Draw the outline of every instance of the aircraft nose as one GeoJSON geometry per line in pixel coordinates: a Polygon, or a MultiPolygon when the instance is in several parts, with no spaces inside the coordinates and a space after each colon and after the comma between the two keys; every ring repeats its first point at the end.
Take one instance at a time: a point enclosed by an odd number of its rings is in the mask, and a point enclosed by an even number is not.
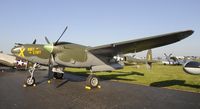
{"type": "Polygon", "coordinates": [[[47,44],[45,45],[44,46],[44,50],[45,48],[48,52],[52,53],[54,48],[53,44],[47,44]]]}
{"type": "Polygon", "coordinates": [[[14,54],[19,54],[20,52],[21,47],[15,47],[11,49],[11,53],[14,54]]]}

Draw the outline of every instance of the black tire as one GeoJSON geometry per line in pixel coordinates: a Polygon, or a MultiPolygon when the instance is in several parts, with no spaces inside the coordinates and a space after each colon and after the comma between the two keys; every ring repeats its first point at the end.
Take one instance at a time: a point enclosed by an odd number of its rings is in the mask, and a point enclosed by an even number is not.
{"type": "Polygon", "coordinates": [[[33,76],[31,80],[31,76],[28,76],[26,81],[26,85],[29,86],[33,86],[35,83],[35,78],[33,76]]]}
{"type": "Polygon", "coordinates": [[[53,76],[57,79],[62,79],[64,74],[62,73],[55,73],[55,71],[53,76]]]}
{"type": "Polygon", "coordinates": [[[93,74],[89,75],[86,81],[86,85],[92,88],[94,88],[98,87],[99,83],[99,79],[94,75],[93,74]]]}

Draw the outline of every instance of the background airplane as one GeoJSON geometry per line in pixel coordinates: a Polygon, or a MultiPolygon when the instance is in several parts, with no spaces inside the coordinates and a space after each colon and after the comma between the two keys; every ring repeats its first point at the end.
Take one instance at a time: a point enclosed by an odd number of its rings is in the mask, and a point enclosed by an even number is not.
{"type": "Polygon", "coordinates": [[[125,65],[133,65],[142,64],[146,64],[147,65],[147,69],[151,69],[152,67],[152,63],[159,62],[157,60],[153,60],[152,51],[150,48],[147,52],[146,57],[145,59],[140,59],[135,57],[135,55],[129,56],[131,55],[127,56],[128,55],[123,56],[123,60],[125,65]]]}
{"type": "Polygon", "coordinates": [[[183,69],[186,73],[194,75],[199,75],[200,73],[200,63],[195,61],[190,60],[192,59],[187,59],[187,57],[182,56],[178,58],[177,56],[172,56],[172,54],[168,55],[164,53],[165,56],[167,61],[163,61],[161,62],[165,65],[169,64],[172,65],[182,65],[183,67],[183,69]]]}
{"type": "Polygon", "coordinates": [[[166,60],[161,62],[165,65],[182,65],[189,61],[186,57],[182,56],[181,57],[179,56],[172,56],[172,54],[166,55],[168,54],[164,53],[165,57],[166,60]]]}
{"type": "MultiPolygon", "coordinates": [[[[7,54],[2,53],[4,52],[0,52],[0,68],[3,72],[5,69],[9,69],[12,68],[10,69],[23,70],[27,70],[31,67],[34,65],[32,63],[25,60],[21,59],[20,58],[13,55],[7,54]]],[[[42,66],[38,66],[38,69],[42,69],[43,70],[47,69],[46,67],[42,66]]]]}
{"type": "Polygon", "coordinates": [[[192,61],[185,63],[183,67],[183,69],[186,73],[195,75],[199,75],[200,73],[200,62],[192,61]]]}
{"type": "Polygon", "coordinates": [[[0,54],[0,65],[3,66],[13,67],[13,69],[16,63],[16,57],[14,56],[1,53],[0,54]]]}
{"type": "Polygon", "coordinates": [[[49,66],[49,71],[48,75],[50,81],[54,75],[54,77],[59,78],[63,76],[63,68],[66,67],[85,68],[91,71],[91,74],[88,77],[86,83],[86,87],[91,87],[89,88],[98,87],[99,85],[99,81],[98,79],[92,72],[101,71],[110,71],[123,68],[123,66],[120,61],[117,60],[112,57],[117,56],[119,56],[123,54],[134,52],[138,52],[149,49],[159,47],[177,42],[191,35],[194,32],[191,30],[181,31],[177,32],[148,37],[139,39],[126,41],[115,43],[94,47],[90,47],[82,45],[69,42],[59,42],[60,39],[66,31],[67,26],[61,35],[55,43],[50,43],[50,41],[46,38],[45,38],[48,44],[19,44],[12,49],[11,52],[18,57],[25,59],[31,62],[35,63],[33,67],[30,71],[30,76],[27,78],[26,83],[27,85],[31,86],[35,84],[34,72],[35,68],[38,64],[49,66]]]}
{"type": "Polygon", "coordinates": [[[7,54],[4,54],[2,51],[0,54],[0,66],[4,68],[7,67],[8,68],[17,69],[24,70],[28,69],[28,65],[27,61],[23,60],[20,59],[15,56],[7,54]]]}

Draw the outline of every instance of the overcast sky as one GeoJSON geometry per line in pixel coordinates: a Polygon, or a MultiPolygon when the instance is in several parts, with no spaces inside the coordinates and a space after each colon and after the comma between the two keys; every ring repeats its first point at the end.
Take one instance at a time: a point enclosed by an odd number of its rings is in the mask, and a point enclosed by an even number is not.
{"type": "MultiPolygon", "coordinates": [[[[52,41],[56,41],[64,29],[67,24],[69,28],[64,36],[61,40],[90,46],[94,46],[116,42],[141,38],[149,36],[162,34],[165,33],[191,29],[195,31],[192,36],[175,44],[153,49],[154,56],[161,56],[165,53],[173,53],[173,55],[191,55],[200,56],[200,0],[127,0],[0,0],[0,49],[7,53],[10,53],[10,49],[13,47],[15,42],[24,43],[31,43],[36,38],[39,43],[46,43],[43,37],[47,36],[52,41]]],[[[141,55],[142,53],[137,54],[141,55]]]]}

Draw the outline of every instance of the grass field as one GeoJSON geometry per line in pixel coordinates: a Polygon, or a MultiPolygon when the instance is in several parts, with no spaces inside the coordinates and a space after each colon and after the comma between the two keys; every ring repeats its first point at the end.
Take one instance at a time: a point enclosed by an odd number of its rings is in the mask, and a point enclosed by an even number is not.
{"type": "MultiPolygon", "coordinates": [[[[139,69],[133,66],[125,66],[125,68],[123,69],[110,72],[99,72],[95,74],[99,76],[98,77],[104,80],[111,80],[129,83],[135,84],[139,84],[144,85],[156,87],[168,88],[172,89],[181,90],[187,91],[196,92],[200,93],[200,75],[191,75],[187,74],[182,70],[182,66],[172,66],[166,65],[166,66],[158,64],[153,64],[153,66],[152,70],[147,70],[145,65],[140,65],[139,69]]],[[[89,73],[84,69],[67,68],[66,71],[66,72],[70,72],[79,75],[87,76],[89,73]]]]}

